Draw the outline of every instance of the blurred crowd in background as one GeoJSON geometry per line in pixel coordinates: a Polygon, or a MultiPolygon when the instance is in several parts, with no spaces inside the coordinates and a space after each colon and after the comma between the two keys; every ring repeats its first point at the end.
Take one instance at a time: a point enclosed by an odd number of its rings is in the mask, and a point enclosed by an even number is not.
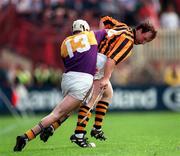
{"type": "MultiPolygon", "coordinates": [[[[17,17],[31,23],[31,28],[35,26],[39,30],[46,30],[45,33],[53,32],[56,36],[55,41],[57,46],[66,36],[71,34],[71,29],[72,21],[79,18],[84,19],[88,21],[92,29],[98,29],[100,17],[106,15],[108,15],[128,24],[130,26],[134,26],[145,20],[151,21],[158,29],[162,28],[170,30],[170,29],[174,30],[179,28],[180,24],[179,18],[180,14],[180,0],[0,0],[0,12],[6,14],[7,10],[13,10],[17,13],[17,17]]],[[[27,68],[20,63],[16,63],[3,61],[0,61],[0,85],[10,85],[15,86],[20,83],[26,87],[34,86],[39,87],[45,86],[60,87],[61,76],[63,72],[63,67],[59,64],[55,66],[41,60],[38,64],[37,54],[38,48],[34,51],[27,48],[30,52],[33,55],[30,59],[31,67],[27,68]],[[33,57],[35,52],[36,54],[36,58],[33,57]]],[[[180,85],[180,63],[172,61],[170,62],[148,63],[139,70],[132,67],[130,62],[126,61],[119,66],[115,71],[112,77],[112,83],[115,85],[152,84],[156,84],[180,85]]],[[[7,44],[0,44],[0,51],[4,48],[10,48],[10,51],[14,53],[23,54],[23,48],[17,49],[11,45],[19,44],[14,36],[15,39],[7,44]]],[[[52,55],[52,47],[47,46],[46,50],[47,50],[46,60],[49,60],[49,55],[52,55]]],[[[55,49],[56,55],[54,55],[55,60],[60,62],[59,51],[59,47],[55,49]]],[[[34,33],[28,36],[28,42],[33,40],[34,33]]],[[[43,57],[44,53],[40,51],[39,57],[43,57]]],[[[1,19],[7,22],[9,19],[1,19]]],[[[0,27],[6,23],[0,23],[0,27]]],[[[37,35],[43,40],[43,36],[37,35]]],[[[15,15],[13,11],[9,14],[15,15]]],[[[20,41],[24,40],[24,35],[20,41]]],[[[11,26],[11,20],[8,26],[11,26]]],[[[18,31],[18,25],[15,29],[18,31]]],[[[25,31],[23,27],[23,29],[19,31],[25,31]]],[[[1,34],[0,40],[1,42],[2,35],[1,34]]],[[[12,27],[14,27],[13,22],[12,27]]],[[[30,55],[25,55],[26,57],[30,55]]],[[[35,38],[35,42],[37,42],[35,38]]]]}
{"type": "Polygon", "coordinates": [[[55,27],[60,31],[69,31],[67,26],[72,23],[72,20],[79,18],[85,19],[90,23],[92,28],[98,26],[99,21],[99,17],[106,15],[112,16],[129,25],[133,26],[138,24],[138,23],[148,19],[157,27],[176,28],[179,26],[179,19],[178,15],[180,15],[180,0],[0,0],[0,9],[5,11],[10,4],[14,5],[18,13],[23,17],[37,24],[42,25],[51,25],[55,27]]]}

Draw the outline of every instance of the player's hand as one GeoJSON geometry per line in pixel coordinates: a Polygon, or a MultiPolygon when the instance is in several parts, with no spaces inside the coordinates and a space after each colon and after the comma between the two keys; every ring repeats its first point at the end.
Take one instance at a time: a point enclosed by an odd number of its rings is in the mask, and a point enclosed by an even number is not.
{"type": "Polygon", "coordinates": [[[101,80],[100,78],[100,86],[101,90],[102,88],[106,89],[108,85],[109,81],[110,80],[106,78],[102,78],[101,80]]]}

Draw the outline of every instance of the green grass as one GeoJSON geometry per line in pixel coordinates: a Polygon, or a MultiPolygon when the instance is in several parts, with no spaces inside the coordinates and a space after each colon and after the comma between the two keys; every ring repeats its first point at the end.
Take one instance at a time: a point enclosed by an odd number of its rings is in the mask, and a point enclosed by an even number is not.
{"type": "MultiPolygon", "coordinates": [[[[0,117],[0,156],[67,156],[180,156],[180,114],[167,112],[163,113],[162,112],[156,113],[108,113],[105,120],[103,129],[105,133],[108,138],[105,142],[101,142],[89,137],[89,133],[88,134],[89,140],[96,143],[97,148],[89,148],[85,149],[81,148],[70,142],[69,137],[73,133],[76,123],[76,117],[75,115],[70,118],[65,122],[61,128],[59,128],[50,140],[46,143],[41,142],[38,137],[34,140],[28,143],[28,144],[22,152],[18,153],[14,153],[12,150],[15,143],[15,139],[18,134],[21,134],[40,120],[42,116],[32,117],[28,119],[24,119],[20,121],[17,121],[11,117],[0,117]]],[[[92,119],[87,127],[88,133],[90,130],[93,123],[92,119]]]]}

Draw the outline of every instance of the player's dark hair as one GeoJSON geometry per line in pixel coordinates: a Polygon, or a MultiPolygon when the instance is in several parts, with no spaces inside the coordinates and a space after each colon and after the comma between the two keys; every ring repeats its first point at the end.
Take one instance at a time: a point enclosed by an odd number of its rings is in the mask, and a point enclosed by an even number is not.
{"type": "Polygon", "coordinates": [[[74,30],[73,35],[76,34],[80,33],[82,31],[75,31],[74,30]]]}
{"type": "Polygon", "coordinates": [[[143,22],[145,23],[142,23],[136,27],[136,30],[142,29],[142,33],[151,32],[152,33],[151,40],[152,40],[156,37],[157,33],[157,32],[154,27],[153,25],[148,22],[143,22]]]}

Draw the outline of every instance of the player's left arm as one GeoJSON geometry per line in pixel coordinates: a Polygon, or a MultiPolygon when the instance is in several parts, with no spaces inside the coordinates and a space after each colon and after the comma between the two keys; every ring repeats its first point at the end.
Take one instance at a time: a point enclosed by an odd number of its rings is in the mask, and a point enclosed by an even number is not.
{"type": "Polygon", "coordinates": [[[107,60],[105,64],[104,71],[104,76],[101,80],[100,78],[100,87],[102,88],[106,88],[108,84],[110,77],[111,79],[112,72],[113,72],[116,65],[116,63],[113,59],[109,58],[107,58],[107,60]]]}

